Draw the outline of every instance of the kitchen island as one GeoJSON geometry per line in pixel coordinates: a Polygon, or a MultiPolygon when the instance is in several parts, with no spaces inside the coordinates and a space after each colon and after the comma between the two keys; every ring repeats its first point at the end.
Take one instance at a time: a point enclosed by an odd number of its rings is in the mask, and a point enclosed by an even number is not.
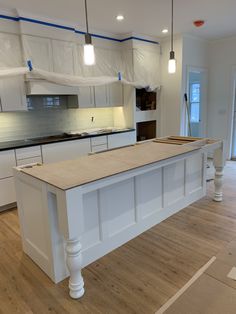
{"type": "Polygon", "coordinates": [[[24,251],[56,284],[70,275],[69,286],[71,298],[80,298],[84,293],[84,284],[81,272],[82,268],[162,221],[202,197],[206,194],[206,169],[207,155],[208,151],[214,151],[214,162],[216,170],[215,189],[214,200],[222,201],[222,179],[224,162],[223,157],[223,142],[205,139],[189,140],[181,140],[181,145],[164,139],[160,142],[153,141],[75,159],[46,165],[31,165],[14,168],[14,174],[16,182],[17,199],[23,247],[24,251]]]}

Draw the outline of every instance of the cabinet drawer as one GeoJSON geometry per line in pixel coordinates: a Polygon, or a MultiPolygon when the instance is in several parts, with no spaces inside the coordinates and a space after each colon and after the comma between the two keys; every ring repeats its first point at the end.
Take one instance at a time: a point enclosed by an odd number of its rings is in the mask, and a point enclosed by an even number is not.
{"type": "Polygon", "coordinates": [[[42,159],[41,156],[37,156],[39,157],[34,157],[28,158],[17,160],[17,166],[20,166],[33,163],[42,163],[42,159]]]}
{"type": "Polygon", "coordinates": [[[91,138],[91,146],[103,145],[107,145],[107,136],[97,136],[99,137],[95,137],[91,138]]]}
{"type": "MultiPolygon", "coordinates": [[[[41,151],[40,146],[34,146],[32,147],[28,147],[24,148],[16,149],[16,155],[17,161],[23,159],[25,159],[35,157],[41,157],[41,151]]],[[[18,162],[17,163],[18,165],[18,162]]]]}
{"type": "Polygon", "coordinates": [[[1,179],[13,176],[13,173],[12,168],[16,166],[15,154],[14,150],[8,150],[6,151],[1,151],[0,154],[0,179],[1,179]]]}
{"type": "Polygon", "coordinates": [[[0,206],[4,206],[12,203],[16,201],[16,195],[15,191],[14,178],[8,178],[0,180],[0,206]]]}
{"type": "Polygon", "coordinates": [[[92,152],[96,152],[105,151],[107,150],[107,144],[103,144],[103,145],[92,146],[92,152]]]}

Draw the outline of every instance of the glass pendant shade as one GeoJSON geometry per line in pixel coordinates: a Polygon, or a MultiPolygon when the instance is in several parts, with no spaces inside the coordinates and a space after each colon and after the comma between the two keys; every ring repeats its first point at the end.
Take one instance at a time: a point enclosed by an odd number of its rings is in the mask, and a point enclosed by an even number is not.
{"type": "Polygon", "coordinates": [[[94,65],[95,63],[95,59],[94,46],[91,44],[85,44],[84,47],[84,64],[87,65],[94,65]]]}

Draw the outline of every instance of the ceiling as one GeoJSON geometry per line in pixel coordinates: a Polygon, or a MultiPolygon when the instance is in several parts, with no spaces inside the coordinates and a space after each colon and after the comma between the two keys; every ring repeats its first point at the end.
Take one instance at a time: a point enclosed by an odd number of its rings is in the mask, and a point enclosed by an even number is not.
{"type": "MultiPolygon", "coordinates": [[[[166,27],[169,28],[170,20],[170,8],[171,0],[88,0],[89,22],[91,28],[103,31],[118,34],[124,34],[132,32],[160,37],[163,36],[161,30],[166,27]],[[124,21],[118,22],[115,18],[117,14],[122,14],[126,17],[124,21]]],[[[226,0],[222,1],[216,0],[174,0],[174,17],[175,21],[174,30],[175,33],[187,33],[209,39],[215,39],[228,36],[236,35],[236,20],[235,16],[236,8],[236,0],[226,0]],[[204,26],[198,29],[193,26],[192,22],[197,19],[204,19],[206,22],[204,26]]],[[[0,0],[0,9],[20,9],[27,12],[44,17],[59,19],[81,26],[82,29],[84,25],[84,0],[0,0]]]]}

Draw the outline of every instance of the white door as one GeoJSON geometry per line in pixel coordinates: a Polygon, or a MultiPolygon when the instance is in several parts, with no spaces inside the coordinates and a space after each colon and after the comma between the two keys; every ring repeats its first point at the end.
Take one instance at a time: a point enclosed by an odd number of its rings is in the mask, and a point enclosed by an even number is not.
{"type": "Polygon", "coordinates": [[[189,115],[186,115],[186,135],[190,135],[196,137],[202,137],[206,136],[206,128],[207,96],[207,74],[206,70],[196,69],[191,69],[188,73],[188,99],[189,115]]]}

